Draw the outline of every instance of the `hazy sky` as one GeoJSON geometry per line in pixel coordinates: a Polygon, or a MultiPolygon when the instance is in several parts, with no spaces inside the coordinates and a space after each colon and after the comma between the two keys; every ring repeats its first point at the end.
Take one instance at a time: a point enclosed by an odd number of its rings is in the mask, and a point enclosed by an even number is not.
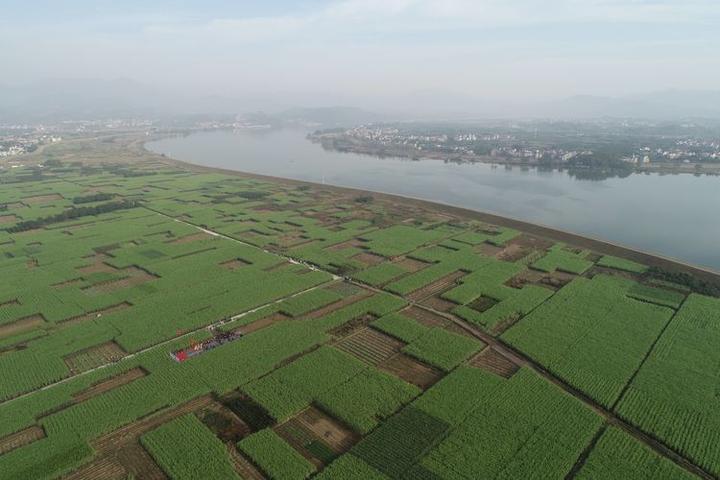
{"type": "Polygon", "coordinates": [[[616,95],[665,89],[717,89],[720,76],[720,0],[413,0],[267,1],[73,0],[0,0],[0,82],[19,83],[50,78],[128,78],[173,89],[197,89],[214,94],[313,92],[361,96],[440,91],[489,98],[542,98],[581,94],[616,95]]]}

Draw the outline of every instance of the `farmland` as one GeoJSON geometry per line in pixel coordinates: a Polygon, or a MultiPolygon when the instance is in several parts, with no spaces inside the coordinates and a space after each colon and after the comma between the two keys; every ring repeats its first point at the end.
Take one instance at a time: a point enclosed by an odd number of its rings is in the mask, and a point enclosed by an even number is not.
{"type": "MultiPolygon", "coordinates": [[[[289,479],[532,478],[716,478],[720,476],[718,377],[720,330],[720,299],[709,295],[708,278],[684,284],[662,280],[635,257],[608,253],[429,206],[323,186],[195,169],[133,150],[121,142],[113,146],[120,158],[127,149],[141,158],[124,164],[74,164],[93,149],[55,156],[63,161],[41,169],[19,168],[0,172],[0,202],[4,207],[0,249],[0,357],[0,479],[76,478],[209,478],[289,479]]],[[[662,278],[688,278],[671,272],[662,278]]]]}

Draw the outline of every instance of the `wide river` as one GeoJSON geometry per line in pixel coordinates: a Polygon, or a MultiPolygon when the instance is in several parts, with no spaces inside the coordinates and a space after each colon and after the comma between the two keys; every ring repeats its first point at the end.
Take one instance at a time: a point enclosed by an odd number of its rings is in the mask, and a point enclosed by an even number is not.
{"type": "Polygon", "coordinates": [[[601,239],[680,260],[720,272],[720,177],[709,176],[641,174],[603,180],[580,180],[560,171],[497,167],[486,164],[456,164],[433,160],[416,161],[327,151],[305,139],[305,132],[297,130],[218,132],[198,133],[151,142],[146,145],[149,150],[194,164],[409,196],[511,217],[601,239]]]}

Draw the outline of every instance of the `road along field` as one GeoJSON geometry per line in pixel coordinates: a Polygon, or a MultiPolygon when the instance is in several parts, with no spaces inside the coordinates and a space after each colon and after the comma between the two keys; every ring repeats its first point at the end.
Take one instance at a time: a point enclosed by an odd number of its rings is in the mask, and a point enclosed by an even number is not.
{"type": "Polygon", "coordinates": [[[717,346],[720,329],[720,304],[711,281],[654,269],[630,259],[602,254],[505,225],[495,225],[413,203],[405,204],[331,188],[218,173],[198,173],[158,162],[125,165],[50,165],[41,170],[15,169],[0,174],[0,204],[4,208],[0,250],[0,318],[0,478],[197,478],[198,470],[207,478],[453,478],[717,478],[720,474],[720,407],[717,346]]]}

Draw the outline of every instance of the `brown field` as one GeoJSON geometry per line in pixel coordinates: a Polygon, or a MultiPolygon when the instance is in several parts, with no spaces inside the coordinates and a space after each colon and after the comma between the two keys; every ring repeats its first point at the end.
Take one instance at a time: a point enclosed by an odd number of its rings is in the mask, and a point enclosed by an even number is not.
{"type": "Polygon", "coordinates": [[[132,382],[149,374],[143,367],[137,367],[99,382],[73,395],[73,399],[74,403],[79,403],[86,400],[101,394],[132,382]]]}
{"type": "Polygon", "coordinates": [[[561,288],[578,276],[571,273],[564,272],[559,270],[557,270],[549,274],[544,275],[539,284],[554,289],[552,290],[557,290],[561,288]]]}
{"type": "Polygon", "coordinates": [[[532,249],[523,246],[518,244],[509,244],[503,249],[494,256],[498,259],[509,262],[514,262],[519,260],[527,256],[532,250],[532,249]]]}
{"type": "Polygon", "coordinates": [[[242,333],[244,335],[257,331],[284,320],[289,320],[292,318],[283,313],[278,312],[257,320],[249,324],[240,327],[234,330],[234,332],[242,333]]]}
{"type": "Polygon", "coordinates": [[[440,371],[430,366],[425,364],[414,358],[402,353],[398,353],[377,367],[404,380],[409,383],[413,384],[424,390],[436,383],[443,375],[440,371]]]}
{"type": "Polygon", "coordinates": [[[118,271],[116,268],[104,262],[108,258],[105,254],[101,253],[97,253],[89,258],[92,262],[87,265],[77,268],[78,271],[83,274],[88,274],[104,272],[112,273],[118,271]]]}
{"type": "Polygon", "coordinates": [[[227,443],[234,444],[251,433],[253,432],[250,427],[231,410],[220,402],[215,401],[202,409],[196,412],[196,416],[220,439],[227,443]]]}
{"type": "Polygon", "coordinates": [[[394,262],[398,266],[411,273],[418,271],[428,266],[429,264],[425,262],[415,259],[406,257],[394,262]]]}
{"type": "Polygon", "coordinates": [[[213,238],[213,236],[203,232],[198,232],[191,234],[187,235],[170,240],[166,243],[177,244],[183,244],[190,243],[196,241],[213,238]]]}
{"type": "Polygon", "coordinates": [[[81,315],[69,318],[62,320],[57,323],[64,325],[68,325],[82,322],[93,319],[102,317],[104,315],[110,314],[119,311],[123,310],[132,306],[133,305],[127,302],[123,302],[118,304],[107,307],[103,309],[94,311],[81,315]]]}
{"type": "Polygon", "coordinates": [[[435,310],[443,312],[448,312],[457,306],[457,304],[448,300],[442,298],[438,296],[433,296],[421,301],[422,305],[426,306],[435,310]]]}
{"type": "Polygon", "coordinates": [[[481,313],[487,311],[498,303],[498,300],[487,296],[482,295],[467,306],[481,313]]]}
{"type": "Polygon", "coordinates": [[[116,343],[111,341],[82,350],[62,358],[72,374],[75,374],[96,368],[96,367],[117,361],[125,356],[126,352],[116,343]]]}
{"type": "Polygon", "coordinates": [[[362,252],[350,258],[360,262],[367,266],[372,266],[377,265],[383,263],[388,260],[386,258],[379,255],[368,252],[362,252]]]}
{"type": "Polygon", "coordinates": [[[0,303],[0,308],[11,306],[20,305],[20,303],[18,299],[14,299],[10,300],[0,303]]]}
{"type": "Polygon", "coordinates": [[[299,318],[304,319],[315,319],[320,318],[359,301],[372,295],[370,291],[361,288],[360,292],[354,294],[335,302],[308,313],[299,318]]]}
{"type": "Polygon", "coordinates": [[[75,278],[51,285],[51,287],[59,289],[70,287],[84,282],[83,278],[81,277],[77,277],[79,278],[75,278]]]}
{"type": "Polygon", "coordinates": [[[482,369],[504,378],[509,378],[519,370],[519,366],[491,347],[487,347],[469,361],[469,365],[482,369]]]}
{"type": "Polygon", "coordinates": [[[92,293],[110,293],[122,289],[134,286],[154,280],[159,277],[141,268],[135,266],[131,266],[117,271],[127,275],[126,277],[119,279],[100,282],[82,290],[92,293]]]}
{"type": "Polygon", "coordinates": [[[378,318],[374,314],[366,313],[358,316],[328,331],[331,334],[336,337],[346,337],[358,331],[367,327],[367,326],[378,318]]]}
{"type": "Polygon", "coordinates": [[[46,436],[44,429],[40,426],[34,425],[4,437],[0,438],[0,455],[4,454],[43,438],[46,436]]]}
{"type": "Polygon", "coordinates": [[[361,248],[366,242],[356,238],[349,240],[327,247],[327,250],[332,251],[341,250],[347,248],[361,248]]]}
{"type": "Polygon", "coordinates": [[[349,450],[358,440],[359,436],[314,406],[311,406],[294,417],[274,428],[277,434],[283,438],[304,457],[320,468],[325,464],[324,460],[314,455],[310,449],[314,444],[321,443],[337,456],[349,450]]]}
{"type": "Polygon", "coordinates": [[[365,328],[339,341],[335,346],[339,349],[346,352],[371,365],[377,365],[386,361],[394,355],[399,352],[405,343],[371,328],[365,328]]]}
{"type": "Polygon", "coordinates": [[[271,266],[264,269],[263,270],[263,271],[268,272],[272,272],[284,269],[289,267],[293,264],[288,261],[282,261],[280,262],[275,264],[271,266]]]}
{"type": "Polygon", "coordinates": [[[71,473],[63,477],[63,480],[90,480],[97,479],[120,480],[127,479],[128,474],[124,467],[112,459],[108,458],[103,459],[90,463],[71,473]]]}
{"type": "Polygon", "coordinates": [[[250,263],[242,259],[238,258],[235,258],[230,260],[225,261],[219,264],[221,267],[230,270],[236,270],[245,266],[250,265],[250,263]]]}
{"type": "Polygon", "coordinates": [[[509,279],[505,284],[507,286],[520,289],[527,284],[539,284],[542,279],[545,275],[544,272],[539,271],[530,269],[527,269],[522,272],[509,279]]]}
{"type": "MultiPolygon", "coordinates": [[[[213,400],[209,394],[192,400],[175,408],[165,410],[132,423],[99,438],[90,444],[97,452],[96,458],[82,469],[86,472],[92,472],[97,465],[104,466],[107,462],[117,466],[138,479],[164,480],[168,477],[139,443],[140,436],[178,417],[201,409],[211,404],[213,400]]],[[[103,477],[85,476],[87,477],[71,477],[77,480],[103,477]]]]}
{"type": "Polygon", "coordinates": [[[9,323],[0,325],[0,338],[8,337],[20,333],[39,327],[47,323],[41,314],[34,314],[36,315],[27,316],[9,323]]]}
{"type": "Polygon", "coordinates": [[[431,296],[441,293],[450,288],[458,282],[456,281],[465,275],[465,273],[461,271],[456,271],[410,293],[407,297],[411,302],[418,302],[431,296]]]}
{"type": "Polygon", "coordinates": [[[490,257],[494,257],[498,254],[503,251],[503,248],[484,242],[480,244],[475,246],[473,250],[477,253],[490,257]]]}
{"type": "Polygon", "coordinates": [[[48,203],[53,201],[60,200],[64,198],[62,195],[55,193],[52,194],[38,195],[22,198],[21,200],[24,204],[29,205],[48,203]]]}
{"type": "Polygon", "coordinates": [[[457,334],[466,336],[473,337],[468,331],[461,327],[451,320],[443,316],[420,307],[415,306],[411,306],[402,311],[403,314],[412,318],[424,325],[431,328],[435,327],[439,327],[457,334]]]}
{"type": "Polygon", "coordinates": [[[9,214],[5,215],[0,215],[0,224],[12,223],[16,223],[17,219],[16,215],[12,214],[9,214]]]}
{"type": "Polygon", "coordinates": [[[233,467],[242,479],[249,480],[265,480],[264,475],[242,454],[238,451],[235,445],[231,443],[226,443],[227,447],[233,467]]]}

